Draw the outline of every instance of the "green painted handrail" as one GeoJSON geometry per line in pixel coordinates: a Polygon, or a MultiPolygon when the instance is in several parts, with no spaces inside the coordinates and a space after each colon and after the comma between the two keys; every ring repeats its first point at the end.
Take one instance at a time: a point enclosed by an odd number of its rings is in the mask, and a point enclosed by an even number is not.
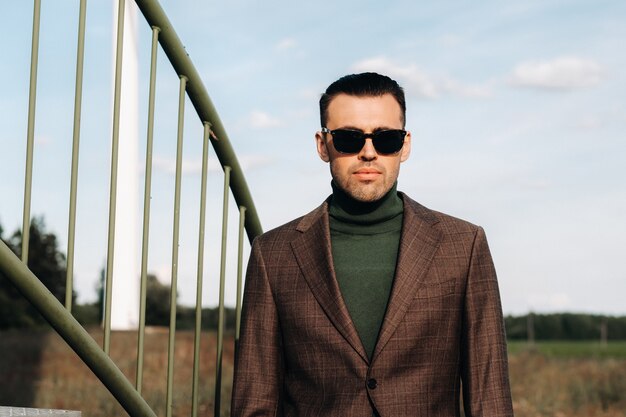
{"type": "Polygon", "coordinates": [[[197,71],[178,36],[174,30],[167,16],[157,0],[135,0],[138,6],[150,26],[160,27],[159,42],[173,67],[179,76],[184,76],[188,79],[187,88],[187,94],[202,121],[211,123],[212,139],[211,143],[222,166],[231,166],[231,190],[238,206],[246,208],[245,228],[250,242],[263,231],[248,186],[237,158],[221,121],[197,71]]]}
{"type": "Polygon", "coordinates": [[[41,282],[21,261],[4,242],[0,241],[0,270],[13,284],[38,310],[58,333],[103,383],[122,406],[131,416],[136,417],[144,416],[157,417],[121,371],[89,334],[41,282]]]}
{"type": "Polygon", "coordinates": [[[30,206],[36,89],[37,59],[38,55],[40,0],[35,0],[28,119],[26,177],[25,181],[22,261],[0,240],[0,270],[35,307],[110,391],[126,411],[133,417],[156,416],[141,396],[143,367],[143,347],[149,218],[150,181],[154,108],[154,88],[156,72],[156,41],[160,44],[182,83],[179,95],[179,118],[172,269],[171,300],[166,415],[172,415],[173,361],[176,309],[178,230],[180,195],[180,180],[182,164],[183,113],[185,98],[189,97],[204,128],[203,169],[201,215],[198,250],[199,254],[195,336],[194,343],[194,371],[192,416],[198,415],[199,366],[204,239],[204,202],[206,198],[207,144],[211,143],[224,170],[224,184],[218,337],[216,373],[215,414],[219,414],[221,401],[222,354],[224,342],[224,297],[229,196],[232,192],[240,214],[237,271],[237,330],[238,334],[242,284],[244,230],[250,242],[262,232],[257,212],[241,168],[221,121],[196,70],[167,17],[157,0],[135,0],[152,30],[153,37],[149,107],[148,142],[146,153],[146,188],[144,198],[144,232],[142,250],[142,273],[140,319],[136,387],[133,386],[109,357],[111,322],[111,304],[115,233],[117,168],[118,154],[124,9],[125,0],[119,0],[115,68],[115,82],[109,213],[109,231],[105,288],[104,329],[103,347],[99,346],[83,327],[72,317],[71,313],[78,163],[86,0],[81,0],[77,57],[74,128],[72,155],[72,173],[70,187],[70,217],[68,231],[68,268],[66,280],[66,309],[27,268],[30,206]]]}

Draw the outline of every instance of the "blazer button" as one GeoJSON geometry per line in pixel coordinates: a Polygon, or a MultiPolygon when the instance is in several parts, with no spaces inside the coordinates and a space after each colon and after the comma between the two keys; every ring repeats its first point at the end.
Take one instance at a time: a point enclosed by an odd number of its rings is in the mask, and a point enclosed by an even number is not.
{"type": "Polygon", "coordinates": [[[370,378],[367,382],[367,386],[369,389],[373,389],[377,388],[377,384],[378,386],[376,379],[372,378],[370,378]]]}

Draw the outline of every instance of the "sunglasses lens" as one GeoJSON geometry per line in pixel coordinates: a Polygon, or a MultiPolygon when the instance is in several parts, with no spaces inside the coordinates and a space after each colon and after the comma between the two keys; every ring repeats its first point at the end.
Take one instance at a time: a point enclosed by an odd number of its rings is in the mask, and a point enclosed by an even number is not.
{"type": "Polygon", "coordinates": [[[376,133],[373,140],[374,146],[377,152],[381,154],[392,154],[396,153],[401,150],[403,145],[406,132],[401,130],[388,130],[386,131],[381,131],[376,133]]]}
{"type": "Polygon", "coordinates": [[[402,149],[406,132],[402,130],[389,130],[379,131],[371,135],[367,135],[360,131],[345,129],[338,129],[331,132],[334,146],[337,151],[342,153],[351,154],[360,152],[364,145],[367,137],[372,137],[373,144],[376,150],[380,154],[392,154],[396,153],[402,149]]]}
{"type": "Polygon", "coordinates": [[[344,129],[339,129],[332,132],[333,142],[335,148],[338,152],[345,153],[358,153],[362,148],[365,142],[365,138],[362,132],[344,129]]]}

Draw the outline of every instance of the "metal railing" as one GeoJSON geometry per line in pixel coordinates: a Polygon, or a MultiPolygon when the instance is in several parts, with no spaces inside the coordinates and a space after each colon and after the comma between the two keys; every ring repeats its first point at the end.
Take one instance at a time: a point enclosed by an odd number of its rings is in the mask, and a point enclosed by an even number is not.
{"type": "Polygon", "coordinates": [[[198,414],[198,395],[202,294],[204,270],[206,194],[209,143],[213,148],[224,171],[221,246],[216,368],[215,415],[219,416],[221,401],[222,355],[224,340],[224,291],[226,276],[226,250],[230,193],[234,196],[239,212],[236,320],[235,338],[239,333],[239,319],[242,284],[244,230],[249,241],[261,233],[260,222],[240,165],[219,117],[195,68],[166,15],[157,0],[135,0],[152,33],[146,147],[139,319],[136,380],[134,386],[109,357],[111,333],[111,309],[116,216],[117,176],[119,145],[121,81],[125,0],[119,0],[117,22],[112,144],[111,157],[107,260],[106,267],[103,347],[99,346],[84,328],[71,316],[72,304],[76,226],[78,170],[85,42],[86,0],[80,0],[75,88],[73,136],[69,208],[66,290],[65,307],[58,301],[26,266],[29,254],[29,240],[36,103],[41,0],[34,1],[30,79],[23,212],[21,260],[0,240],[0,270],[38,310],[103,383],[131,416],[156,416],[142,397],[143,355],[146,311],[146,292],[151,203],[152,166],[157,58],[159,43],[179,79],[177,146],[174,203],[170,324],[168,351],[166,416],[172,416],[174,356],[176,321],[180,204],[183,140],[186,96],[193,105],[203,130],[202,172],[201,177],[195,322],[192,416],[198,414]]]}

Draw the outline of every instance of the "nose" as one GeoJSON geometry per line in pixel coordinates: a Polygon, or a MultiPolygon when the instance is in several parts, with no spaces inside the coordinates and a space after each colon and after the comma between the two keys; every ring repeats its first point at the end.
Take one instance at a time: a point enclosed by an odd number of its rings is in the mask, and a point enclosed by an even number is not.
{"type": "Polygon", "coordinates": [[[368,161],[374,160],[377,158],[377,154],[375,149],[371,138],[366,138],[364,146],[363,146],[358,155],[359,160],[368,161]]]}

